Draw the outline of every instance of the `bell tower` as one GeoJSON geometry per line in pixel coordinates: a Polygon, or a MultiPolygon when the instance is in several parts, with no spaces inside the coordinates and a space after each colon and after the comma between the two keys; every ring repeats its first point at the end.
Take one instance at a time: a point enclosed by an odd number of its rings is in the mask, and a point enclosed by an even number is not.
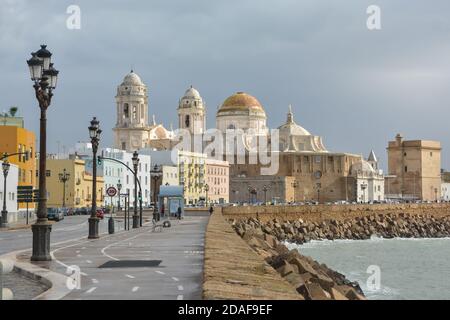
{"type": "Polygon", "coordinates": [[[123,82],[117,87],[116,104],[117,120],[114,129],[114,146],[119,149],[129,151],[134,151],[148,146],[148,142],[150,129],[148,125],[148,102],[147,87],[138,75],[132,71],[124,77],[123,82]]]}
{"type": "Polygon", "coordinates": [[[206,114],[204,102],[202,98],[197,90],[191,86],[185,93],[183,97],[179,101],[178,111],[179,125],[179,129],[186,129],[190,131],[191,135],[199,135],[204,133],[206,129],[206,114]]]}

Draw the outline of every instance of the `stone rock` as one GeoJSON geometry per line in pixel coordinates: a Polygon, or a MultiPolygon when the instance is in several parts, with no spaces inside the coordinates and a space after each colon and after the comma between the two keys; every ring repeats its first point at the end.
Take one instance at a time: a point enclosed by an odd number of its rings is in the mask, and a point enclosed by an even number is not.
{"type": "Polygon", "coordinates": [[[349,300],[348,298],[343,295],[343,294],[336,289],[332,287],[330,290],[331,294],[333,300],[349,300]]]}

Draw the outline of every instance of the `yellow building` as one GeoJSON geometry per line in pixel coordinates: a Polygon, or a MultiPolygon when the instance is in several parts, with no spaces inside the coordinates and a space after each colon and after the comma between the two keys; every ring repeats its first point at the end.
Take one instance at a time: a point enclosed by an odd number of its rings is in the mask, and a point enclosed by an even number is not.
{"type": "Polygon", "coordinates": [[[206,201],[205,178],[205,170],[206,154],[182,151],[179,151],[178,156],[179,178],[180,185],[184,185],[184,196],[186,204],[196,204],[201,200],[206,201]]]}
{"type": "MultiPolygon", "coordinates": [[[[66,173],[70,175],[65,188],[65,206],[71,208],[90,207],[92,203],[92,175],[86,171],[85,160],[76,158],[72,159],[47,159],[47,167],[46,178],[48,198],[47,205],[49,207],[63,207],[63,182],[60,181],[59,174],[63,173],[65,168],[66,173]]],[[[97,206],[102,206],[104,195],[104,178],[99,176],[97,179],[97,206]]]]}
{"type": "MultiPolygon", "coordinates": [[[[2,154],[6,152],[7,154],[26,152],[30,152],[30,156],[28,160],[26,159],[25,155],[19,155],[8,157],[9,162],[18,166],[18,186],[33,186],[33,188],[37,188],[36,159],[36,146],[35,148],[36,138],[34,133],[21,127],[13,125],[0,125],[0,153],[2,154]]],[[[19,208],[25,208],[25,204],[20,204],[19,208]]],[[[34,203],[30,203],[28,207],[33,208],[34,203]]]]}

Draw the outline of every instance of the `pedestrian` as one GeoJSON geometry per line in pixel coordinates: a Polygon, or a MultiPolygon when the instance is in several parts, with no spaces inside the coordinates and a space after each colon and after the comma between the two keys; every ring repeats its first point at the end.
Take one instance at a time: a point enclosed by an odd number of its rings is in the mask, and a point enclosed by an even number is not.
{"type": "Polygon", "coordinates": [[[214,210],[212,205],[211,204],[209,211],[209,212],[211,216],[214,210]]]}
{"type": "Polygon", "coordinates": [[[177,210],[177,215],[179,220],[181,220],[181,216],[182,210],[180,206],[179,206],[177,210]]]}

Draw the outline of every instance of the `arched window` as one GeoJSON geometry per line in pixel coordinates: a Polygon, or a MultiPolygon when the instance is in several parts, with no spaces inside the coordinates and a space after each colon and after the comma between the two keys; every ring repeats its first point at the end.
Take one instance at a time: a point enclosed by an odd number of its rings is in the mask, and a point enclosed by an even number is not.
{"type": "Polygon", "coordinates": [[[124,117],[124,118],[128,118],[129,116],[129,105],[130,104],[126,103],[125,102],[123,111],[124,117]]]}
{"type": "Polygon", "coordinates": [[[190,116],[188,115],[186,115],[185,120],[185,126],[188,127],[189,127],[190,123],[190,116]]]}

